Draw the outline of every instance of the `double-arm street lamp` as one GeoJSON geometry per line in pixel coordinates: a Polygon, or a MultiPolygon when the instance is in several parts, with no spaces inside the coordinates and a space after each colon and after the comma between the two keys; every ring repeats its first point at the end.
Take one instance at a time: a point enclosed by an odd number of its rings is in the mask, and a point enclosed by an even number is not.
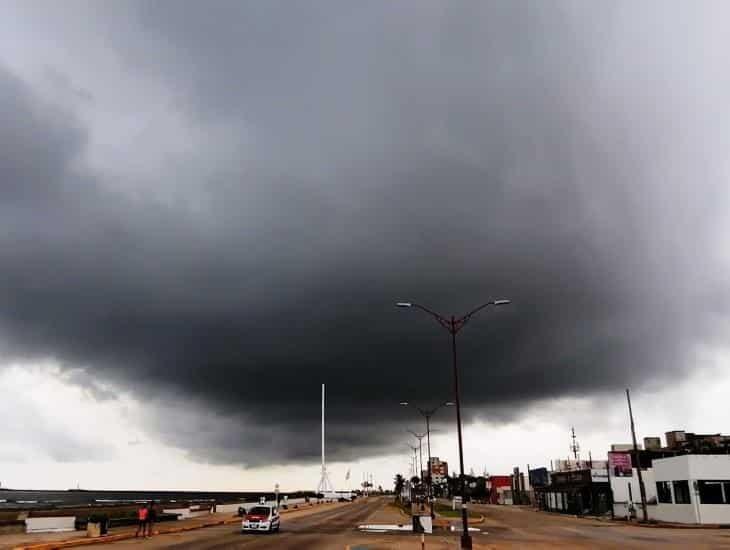
{"type": "Polygon", "coordinates": [[[453,315],[447,318],[419,304],[411,302],[398,302],[396,306],[406,308],[417,308],[429,314],[444,328],[451,334],[454,383],[454,390],[456,410],[460,468],[460,489],[462,501],[462,524],[463,532],[461,538],[461,549],[472,549],[472,541],[468,529],[468,521],[465,488],[464,467],[460,402],[458,371],[456,357],[456,335],[476,313],[490,305],[497,306],[509,304],[510,300],[494,300],[483,304],[466,314],[458,318],[453,315]]]}
{"type": "MultiPolygon", "coordinates": [[[[422,440],[427,434],[419,434],[411,430],[406,430],[411,434],[419,441],[418,449],[419,451],[419,472],[418,476],[421,484],[421,493],[423,493],[423,475],[422,452],[422,440]]],[[[421,502],[421,507],[423,506],[421,502]]]]}
{"type": "Polygon", "coordinates": [[[419,449],[419,463],[420,471],[418,477],[422,478],[423,474],[422,453],[422,440],[427,434],[419,434],[411,430],[406,430],[416,438],[419,442],[418,451],[419,449]]]}
{"type": "MultiPolygon", "coordinates": [[[[428,475],[427,479],[428,487],[428,495],[430,503],[431,517],[435,518],[433,498],[434,500],[432,481],[432,472],[430,440],[430,418],[441,408],[447,406],[453,406],[454,402],[446,401],[434,408],[430,409],[425,409],[415,405],[412,406],[423,416],[425,417],[426,423],[427,452],[428,458],[428,475]]],[[[408,406],[412,404],[406,401],[401,401],[400,406],[408,406]]]]}
{"type": "MultiPolygon", "coordinates": [[[[419,447],[410,445],[411,444],[407,444],[407,445],[413,452],[413,457],[412,464],[413,476],[411,477],[416,477],[416,474],[418,466],[417,453],[419,447]]],[[[417,476],[419,479],[420,480],[420,476],[417,476]]]]}

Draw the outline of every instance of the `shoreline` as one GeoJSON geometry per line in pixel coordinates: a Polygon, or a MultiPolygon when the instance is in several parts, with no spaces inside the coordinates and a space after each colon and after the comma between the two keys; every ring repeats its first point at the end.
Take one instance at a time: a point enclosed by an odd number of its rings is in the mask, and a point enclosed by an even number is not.
{"type": "MultiPolygon", "coordinates": [[[[249,501],[257,501],[262,497],[268,500],[275,499],[275,491],[203,491],[143,490],[24,490],[1,488],[0,493],[0,511],[9,512],[15,511],[61,509],[79,507],[109,507],[130,505],[151,501],[162,504],[198,504],[205,503],[228,504],[249,501]]],[[[279,499],[316,498],[316,493],[312,491],[279,492],[279,499]]]]}

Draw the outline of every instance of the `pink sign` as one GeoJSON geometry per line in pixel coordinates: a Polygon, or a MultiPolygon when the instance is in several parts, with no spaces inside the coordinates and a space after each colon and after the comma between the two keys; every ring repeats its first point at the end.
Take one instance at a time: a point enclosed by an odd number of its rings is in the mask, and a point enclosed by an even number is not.
{"type": "Polygon", "coordinates": [[[610,474],[613,477],[632,477],[632,465],[630,453],[624,452],[608,452],[608,458],[610,474]]]}

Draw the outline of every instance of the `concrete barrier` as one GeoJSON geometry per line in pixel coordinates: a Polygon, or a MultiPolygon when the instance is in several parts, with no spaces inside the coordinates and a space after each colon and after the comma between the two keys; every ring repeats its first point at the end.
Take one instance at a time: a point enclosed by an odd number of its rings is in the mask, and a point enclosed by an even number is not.
{"type": "MultiPolygon", "coordinates": [[[[163,513],[179,514],[179,519],[186,519],[203,516],[210,513],[210,509],[207,504],[197,504],[189,507],[179,508],[164,508],[163,513]]],[[[222,504],[216,505],[216,513],[229,513],[234,514],[238,512],[239,506],[247,510],[254,506],[258,505],[259,501],[243,501],[238,503],[222,504]]],[[[296,498],[285,501],[280,498],[279,506],[286,504],[290,509],[295,505],[301,506],[305,502],[305,498],[296,498]]],[[[275,500],[267,500],[266,505],[275,505],[275,500]]]]}
{"type": "Polygon", "coordinates": [[[25,522],[26,528],[26,533],[62,532],[71,531],[75,531],[75,522],[76,518],[72,515],[67,517],[53,517],[31,518],[26,518],[25,522]]]}
{"type": "Polygon", "coordinates": [[[240,506],[244,506],[244,503],[231,503],[233,504],[216,505],[216,513],[237,513],[240,506]]]}
{"type": "MultiPolygon", "coordinates": [[[[258,505],[259,501],[242,501],[242,502],[227,504],[220,504],[216,506],[216,513],[237,513],[239,508],[242,507],[247,510],[252,507],[258,505]]],[[[280,507],[286,504],[290,509],[295,505],[299,506],[305,502],[305,498],[287,499],[285,502],[282,497],[279,502],[280,507]]],[[[272,500],[267,500],[266,505],[274,505],[276,501],[272,500]]]]}
{"type": "MultiPolygon", "coordinates": [[[[198,504],[187,507],[173,508],[163,508],[163,513],[177,514],[179,519],[188,519],[198,517],[202,517],[210,514],[210,507],[206,505],[196,505],[198,504]]],[[[221,505],[217,507],[217,512],[227,512],[227,510],[223,510],[221,505]]],[[[237,511],[239,505],[235,505],[233,510],[237,511]]]]}
{"type": "Polygon", "coordinates": [[[183,508],[163,508],[163,513],[177,514],[179,519],[186,519],[190,518],[191,511],[189,507],[185,507],[183,508]]]}

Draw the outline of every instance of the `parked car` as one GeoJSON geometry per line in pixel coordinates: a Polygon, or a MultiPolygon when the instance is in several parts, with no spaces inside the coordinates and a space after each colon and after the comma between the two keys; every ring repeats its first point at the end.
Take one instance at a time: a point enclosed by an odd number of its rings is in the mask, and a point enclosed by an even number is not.
{"type": "Polygon", "coordinates": [[[257,505],[250,509],[243,518],[241,528],[242,532],[247,532],[251,531],[260,532],[278,532],[280,528],[280,516],[278,510],[275,506],[265,505],[257,505]]]}

